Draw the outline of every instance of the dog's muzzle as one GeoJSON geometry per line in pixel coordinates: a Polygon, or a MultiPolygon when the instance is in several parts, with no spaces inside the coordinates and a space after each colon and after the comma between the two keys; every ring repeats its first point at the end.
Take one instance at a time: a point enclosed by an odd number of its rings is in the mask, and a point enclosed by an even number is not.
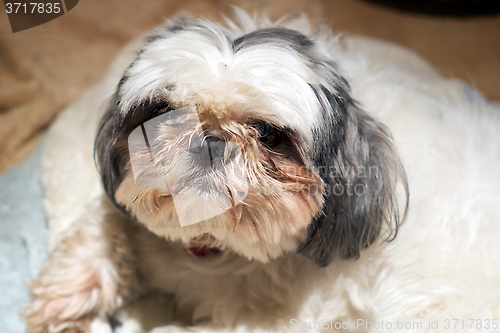
{"type": "Polygon", "coordinates": [[[226,150],[226,144],[225,140],[214,136],[205,136],[201,135],[191,141],[189,151],[191,153],[193,161],[202,168],[208,169],[212,169],[221,168],[224,162],[228,161],[224,159],[226,150]]]}
{"type": "Polygon", "coordinates": [[[137,186],[146,189],[157,189],[172,197],[181,226],[185,226],[211,218],[224,213],[242,202],[248,193],[248,186],[243,155],[238,145],[231,143],[228,139],[216,134],[207,133],[197,118],[197,114],[188,107],[166,112],[142,124],[132,131],[128,139],[128,143],[132,172],[137,186]]]}

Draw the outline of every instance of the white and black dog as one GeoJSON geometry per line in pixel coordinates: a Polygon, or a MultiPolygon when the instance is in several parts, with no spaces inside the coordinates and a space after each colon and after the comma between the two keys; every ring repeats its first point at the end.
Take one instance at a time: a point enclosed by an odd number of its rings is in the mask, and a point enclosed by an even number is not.
{"type": "Polygon", "coordinates": [[[390,45],[349,37],[334,38],[325,28],[314,34],[305,16],[275,23],[237,11],[237,20],[221,25],[212,21],[190,18],[172,19],[150,36],[137,53],[126,51],[99,85],[66,111],[50,131],[43,165],[48,209],[53,234],[53,249],[39,276],[30,287],[33,300],[24,310],[30,332],[87,331],[93,319],[112,315],[146,290],[154,289],[174,294],[176,314],[164,331],[236,332],[265,331],[280,332],[340,329],[347,331],[499,331],[500,303],[500,112],[481,99],[470,100],[462,83],[445,79],[414,54],[390,45]],[[95,139],[95,153],[99,175],[93,169],[91,140],[95,139]],[[103,113],[98,106],[108,96],[112,97],[103,113]]]}

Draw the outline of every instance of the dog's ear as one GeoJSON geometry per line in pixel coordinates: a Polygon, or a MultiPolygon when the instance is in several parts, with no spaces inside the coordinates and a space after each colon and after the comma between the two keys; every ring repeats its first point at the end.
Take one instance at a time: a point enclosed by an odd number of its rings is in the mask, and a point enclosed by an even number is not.
{"type": "Polygon", "coordinates": [[[107,108],[103,116],[100,121],[99,128],[96,138],[94,148],[94,158],[106,193],[112,201],[116,189],[121,181],[124,174],[124,162],[122,156],[122,152],[116,147],[117,143],[121,136],[123,127],[119,111],[118,112],[119,98],[117,91],[111,99],[107,108]]]}
{"type": "Polygon", "coordinates": [[[130,167],[128,163],[129,159],[127,139],[130,132],[143,123],[165,112],[172,110],[168,101],[164,99],[148,98],[143,101],[135,102],[123,109],[122,93],[122,87],[130,81],[130,71],[141,57],[142,52],[152,43],[160,39],[166,39],[179,32],[185,30],[198,28],[197,21],[185,16],[167,20],[167,24],[155,30],[153,34],[147,37],[145,46],[137,52],[137,57],[126,69],[101,119],[94,147],[94,158],[106,193],[115,206],[122,211],[126,209],[116,203],[114,196],[117,189],[130,167]]]}
{"type": "Polygon", "coordinates": [[[315,146],[311,157],[323,181],[324,187],[324,208],[310,223],[308,237],[299,249],[300,253],[324,266],[336,258],[349,259],[358,259],[361,250],[369,246],[382,234],[386,234],[388,239],[394,239],[400,222],[406,213],[408,190],[405,173],[397,155],[392,147],[389,134],[385,128],[366,113],[358,108],[348,94],[348,85],[344,80],[336,77],[336,83],[330,87],[323,86],[313,87],[322,109],[323,124],[313,131],[315,146]],[[394,189],[401,183],[404,194],[404,213],[399,212],[394,189]]]}
{"type": "MultiPolygon", "coordinates": [[[[118,204],[115,199],[115,193],[118,187],[123,180],[130,167],[128,145],[128,136],[136,127],[149,120],[163,113],[171,110],[167,100],[158,101],[151,99],[143,102],[137,103],[125,112],[120,112],[120,104],[119,85],[117,90],[109,102],[108,106],[100,121],[99,128],[96,138],[94,148],[94,157],[106,194],[114,205],[118,209],[127,216],[131,217],[124,207],[118,204]]],[[[126,72],[120,84],[127,79],[126,72]]]]}

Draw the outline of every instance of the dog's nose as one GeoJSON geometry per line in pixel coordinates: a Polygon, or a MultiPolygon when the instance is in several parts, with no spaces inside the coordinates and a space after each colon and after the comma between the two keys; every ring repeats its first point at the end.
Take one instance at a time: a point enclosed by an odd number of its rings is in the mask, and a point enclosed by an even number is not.
{"type": "Polygon", "coordinates": [[[218,137],[212,136],[205,136],[207,137],[202,137],[192,140],[189,149],[191,153],[193,158],[198,165],[206,168],[210,167],[213,168],[217,166],[223,159],[225,151],[226,145],[226,141],[218,137]]]}

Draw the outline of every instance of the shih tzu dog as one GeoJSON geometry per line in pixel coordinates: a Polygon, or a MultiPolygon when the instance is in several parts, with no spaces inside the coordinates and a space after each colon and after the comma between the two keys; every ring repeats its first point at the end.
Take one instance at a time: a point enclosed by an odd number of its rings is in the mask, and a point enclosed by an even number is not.
{"type": "Polygon", "coordinates": [[[29,332],[89,331],[93,321],[113,316],[147,291],[171,293],[174,298],[175,313],[168,325],[155,329],[168,332],[198,331],[209,332],[284,332],[336,330],[363,332],[388,330],[401,332],[466,330],[496,331],[500,317],[500,147],[500,113],[482,99],[469,97],[465,85],[443,78],[426,63],[410,52],[386,44],[348,37],[335,38],[324,28],[314,34],[305,17],[274,22],[237,11],[237,20],[222,25],[203,19],[183,18],[170,20],[145,41],[133,60],[123,55],[105,79],[60,119],[49,135],[44,165],[48,213],[55,233],[52,251],[39,276],[30,286],[32,301],[24,310],[29,332]],[[98,184],[90,160],[91,138],[95,138],[95,156],[102,185],[98,184]],[[96,104],[112,95],[103,113],[96,104]],[[79,146],[86,152],[79,158],[79,146]]]}

